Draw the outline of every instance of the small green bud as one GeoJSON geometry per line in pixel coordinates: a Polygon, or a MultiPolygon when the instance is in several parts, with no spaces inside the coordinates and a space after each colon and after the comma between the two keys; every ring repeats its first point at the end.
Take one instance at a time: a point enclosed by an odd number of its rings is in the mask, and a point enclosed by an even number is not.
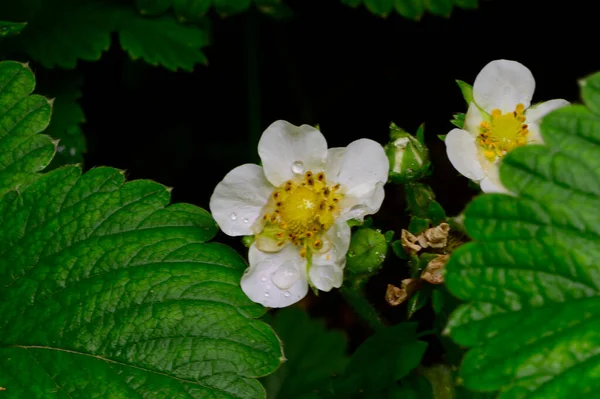
{"type": "Polygon", "coordinates": [[[420,179],[426,175],[431,164],[427,147],[414,136],[403,130],[393,123],[390,126],[390,135],[391,141],[384,147],[390,163],[390,178],[392,182],[399,184],[403,184],[420,179]]]}
{"type": "Polygon", "coordinates": [[[255,236],[254,235],[250,235],[248,236],[244,236],[242,237],[242,241],[243,245],[249,248],[255,240],[255,236]]]}
{"type": "Polygon", "coordinates": [[[381,231],[369,228],[360,228],[352,234],[349,250],[347,256],[347,270],[355,275],[362,275],[375,273],[379,269],[386,258],[388,243],[385,236],[381,231]]]}

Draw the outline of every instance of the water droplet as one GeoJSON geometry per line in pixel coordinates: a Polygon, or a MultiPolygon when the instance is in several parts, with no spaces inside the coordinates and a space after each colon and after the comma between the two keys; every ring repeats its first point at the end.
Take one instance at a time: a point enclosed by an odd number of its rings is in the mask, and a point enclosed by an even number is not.
{"type": "Polygon", "coordinates": [[[349,258],[350,257],[352,257],[356,256],[356,252],[354,250],[350,250],[348,253],[349,258]]]}
{"type": "Polygon", "coordinates": [[[275,271],[271,275],[271,280],[279,289],[284,290],[289,289],[296,282],[300,275],[299,269],[295,266],[293,262],[287,261],[275,271]]]}
{"type": "Polygon", "coordinates": [[[284,294],[285,297],[289,298],[291,295],[291,293],[286,291],[284,294]]]}
{"type": "Polygon", "coordinates": [[[65,150],[65,146],[63,145],[59,145],[57,148],[57,152],[61,153],[65,150]]]}
{"type": "Polygon", "coordinates": [[[249,220],[246,218],[244,218],[243,221],[245,223],[249,223],[249,220]]]}
{"type": "Polygon", "coordinates": [[[69,154],[72,156],[74,156],[76,153],[76,149],[73,147],[72,146],[69,150],[69,154]]]}
{"type": "Polygon", "coordinates": [[[260,277],[262,278],[260,279],[262,282],[266,282],[267,281],[267,277],[266,276],[262,276],[264,277],[260,277]]]}
{"type": "Polygon", "coordinates": [[[236,220],[237,218],[237,217],[236,213],[231,213],[230,215],[230,219],[232,220],[236,220]]]}
{"type": "Polygon", "coordinates": [[[301,161],[296,161],[292,163],[292,172],[296,174],[300,174],[304,173],[305,169],[304,163],[301,161]]]}
{"type": "Polygon", "coordinates": [[[264,295],[265,297],[269,297],[270,295],[267,291],[264,295]]]}

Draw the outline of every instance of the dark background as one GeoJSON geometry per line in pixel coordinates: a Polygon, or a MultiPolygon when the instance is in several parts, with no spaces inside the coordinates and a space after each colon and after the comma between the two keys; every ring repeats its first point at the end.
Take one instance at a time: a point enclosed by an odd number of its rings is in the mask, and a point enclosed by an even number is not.
{"type": "MultiPolygon", "coordinates": [[[[296,124],[319,124],[330,146],[344,146],[356,139],[367,136],[385,145],[391,120],[412,133],[424,122],[426,139],[432,153],[434,173],[428,180],[448,214],[458,214],[477,192],[468,187],[467,180],[456,173],[446,158],[444,144],[435,136],[446,133],[453,127],[449,122],[453,113],[467,111],[455,79],[472,82],[483,66],[491,60],[503,58],[517,60],[530,68],[537,82],[534,102],[558,98],[577,101],[580,95],[577,80],[600,69],[596,40],[594,2],[569,2],[481,0],[479,10],[455,10],[449,19],[427,15],[419,22],[409,21],[394,13],[385,19],[370,14],[363,6],[353,10],[336,0],[286,1],[294,13],[293,19],[278,21],[253,11],[224,19],[213,14],[213,44],[205,50],[210,65],[197,67],[193,73],[174,73],[131,60],[115,44],[99,62],[79,64],[84,76],[82,104],[87,120],[84,129],[89,148],[84,160],[87,168],[105,164],[127,170],[129,179],[151,178],[173,188],[173,201],[188,202],[207,208],[213,188],[229,170],[243,163],[257,162],[256,144],[261,133],[271,122],[281,118],[296,124]]],[[[369,332],[354,319],[335,291],[321,294],[317,300],[311,293],[305,303],[314,315],[327,315],[329,325],[346,327],[356,343],[369,332]]],[[[402,318],[406,309],[391,308],[382,301],[387,283],[398,284],[407,274],[394,267],[392,256],[385,269],[369,286],[369,296],[389,319],[402,318]]],[[[383,211],[374,219],[379,227],[399,232],[406,224],[401,187],[387,186],[383,211]]],[[[217,238],[242,250],[238,240],[221,235],[217,238]]]]}

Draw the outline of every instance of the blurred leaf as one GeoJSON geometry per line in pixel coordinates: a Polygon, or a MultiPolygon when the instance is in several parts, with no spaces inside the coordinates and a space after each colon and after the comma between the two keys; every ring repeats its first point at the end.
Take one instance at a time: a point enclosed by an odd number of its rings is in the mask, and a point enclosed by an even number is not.
{"type": "Polygon", "coordinates": [[[0,38],[8,36],[13,36],[19,34],[24,27],[28,24],[26,23],[10,22],[4,21],[0,21],[0,38]]]}
{"type": "Polygon", "coordinates": [[[213,3],[218,14],[225,16],[240,13],[247,10],[251,4],[252,0],[213,0],[213,3]]]}
{"type": "Polygon", "coordinates": [[[151,16],[157,16],[162,14],[166,12],[170,8],[172,0],[136,0],[136,5],[139,11],[142,15],[151,16]]]}
{"type": "Polygon", "coordinates": [[[4,195],[7,191],[15,189],[20,190],[37,177],[37,173],[49,164],[55,152],[55,145],[49,136],[39,134],[49,125],[52,109],[51,103],[45,98],[38,95],[31,95],[35,86],[35,77],[27,65],[9,61],[0,62],[0,196],[4,195]]]}
{"type": "Polygon", "coordinates": [[[434,285],[424,283],[421,287],[414,295],[410,297],[408,301],[407,312],[407,318],[411,318],[416,312],[424,307],[428,302],[434,290],[434,285]]]}
{"type": "Polygon", "coordinates": [[[465,9],[472,9],[477,7],[478,0],[341,0],[342,3],[352,7],[356,7],[364,3],[370,12],[379,16],[386,17],[393,8],[403,17],[414,20],[419,20],[423,15],[426,10],[435,15],[448,17],[455,6],[465,9]]]}
{"type": "Polygon", "coordinates": [[[434,200],[430,202],[428,207],[427,214],[428,218],[432,221],[433,225],[438,225],[446,220],[446,214],[444,210],[441,205],[436,201],[434,200]]]}
{"type": "Polygon", "coordinates": [[[394,0],[365,0],[365,4],[367,8],[374,14],[385,17],[393,10],[394,0]]]}
{"type": "Polygon", "coordinates": [[[431,221],[428,219],[421,218],[414,216],[413,216],[410,221],[408,228],[408,231],[415,235],[419,234],[431,226],[431,221]]]}
{"type": "Polygon", "coordinates": [[[324,388],[329,386],[332,376],[339,374],[343,371],[348,361],[346,354],[346,339],[341,331],[328,331],[322,321],[311,319],[306,312],[295,308],[286,308],[278,311],[275,316],[268,315],[264,318],[273,328],[283,343],[285,356],[287,360],[276,372],[262,380],[267,392],[267,398],[272,399],[280,398],[285,399],[292,399],[309,398],[324,388]]]}
{"type": "Polygon", "coordinates": [[[575,105],[556,110],[544,117],[540,127],[545,145],[525,146],[511,152],[504,158],[500,170],[501,183],[515,195],[484,195],[476,198],[465,211],[465,227],[474,241],[458,248],[447,265],[446,284],[452,293],[468,303],[460,306],[452,315],[447,330],[458,344],[472,348],[464,358],[460,373],[466,387],[478,391],[499,391],[499,399],[527,398],[532,399],[594,398],[600,386],[600,359],[596,355],[600,350],[600,262],[600,213],[597,208],[600,201],[600,72],[582,81],[582,95],[587,106],[575,105]]]}
{"type": "Polygon", "coordinates": [[[388,244],[385,236],[380,231],[368,228],[360,228],[352,234],[351,240],[347,257],[346,269],[353,274],[367,274],[372,273],[379,269],[386,257],[388,244]]]}
{"type": "Polygon", "coordinates": [[[407,255],[403,248],[401,240],[398,240],[394,241],[390,244],[393,251],[398,258],[403,259],[408,259],[408,253],[407,255]]]}
{"type": "Polygon", "coordinates": [[[119,22],[119,36],[122,48],[134,59],[142,58],[151,65],[160,65],[171,71],[179,70],[192,71],[196,63],[207,63],[206,56],[199,50],[210,42],[206,32],[195,27],[182,25],[173,18],[168,16],[151,19],[147,18],[140,18],[135,12],[124,9],[119,22]]]}
{"type": "Polygon", "coordinates": [[[202,18],[208,11],[212,4],[212,0],[173,0],[173,8],[175,13],[180,20],[184,21],[188,21],[195,22],[202,19],[202,18]]]}
{"type": "Polygon", "coordinates": [[[418,340],[416,333],[417,323],[401,323],[391,327],[382,329],[366,340],[353,354],[342,378],[334,385],[336,397],[352,397],[359,392],[369,398],[374,397],[377,392],[388,391],[395,386],[397,381],[407,376],[409,372],[418,366],[428,344],[418,340]]]}
{"type": "Polygon", "coordinates": [[[30,95],[35,83],[33,75],[25,65],[14,62],[1,62],[0,68],[0,153],[4,158],[0,164],[0,271],[0,387],[13,399],[52,398],[249,398],[264,397],[264,389],[255,378],[273,372],[281,363],[281,344],[270,327],[256,318],[264,314],[264,308],[248,299],[238,285],[247,263],[232,249],[218,243],[207,243],[218,231],[217,225],[207,211],[188,204],[169,205],[170,193],[166,187],[148,180],[126,182],[122,171],[99,166],[84,174],[75,166],[61,167],[49,173],[34,175],[53,155],[53,145],[48,137],[36,134],[48,124],[50,105],[42,96],[30,95]]]}

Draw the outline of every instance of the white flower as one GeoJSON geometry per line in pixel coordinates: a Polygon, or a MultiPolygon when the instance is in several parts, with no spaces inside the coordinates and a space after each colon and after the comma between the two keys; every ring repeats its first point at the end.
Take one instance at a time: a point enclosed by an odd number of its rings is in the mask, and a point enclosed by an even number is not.
{"type": "Polygon", "coordinates": [[[542,117],[551,111],[569,104],[566,100],[560,99],[552,100],[529,107],[535,88],[535,80],[530,70],[518,62],[505,60],[496,60],[487,64],[476,77],[473,87],[473,100],[470,104],[465,118],[464,129],[454,129],[447,135],[445,140],[448,157],[453,166],[464,176],[479,183],[483,192],[507,192],[500,182],[498,171],[499,164],[504,155],[513,149],[526,144],[543,143],[538,125],[542,117]]]}
{"type": "Polygon", "coordinates": [[[265,130],[258,144],[258,152],[264,166],[245,164],[233,169],[216,187],[210,201],[210,211],[224,233],[231,236],[254,235],[255,239],[249,250],[249,266],[242,278],[241,287],[249,298],[268,307],[285,307],[302,299],[307,293],[309,284],[323,292],[341,286],[346,256],[350,240],[350,230],[347,219],[360,219],[378,211],[384,198],[383,186],[388,176],[389,162],[381,145],[367,138],[354,141],[345,148],[327,148],[326,140],[318,130],[308,125],[295,126],[285,121],[276,121],[265,130]]]}

